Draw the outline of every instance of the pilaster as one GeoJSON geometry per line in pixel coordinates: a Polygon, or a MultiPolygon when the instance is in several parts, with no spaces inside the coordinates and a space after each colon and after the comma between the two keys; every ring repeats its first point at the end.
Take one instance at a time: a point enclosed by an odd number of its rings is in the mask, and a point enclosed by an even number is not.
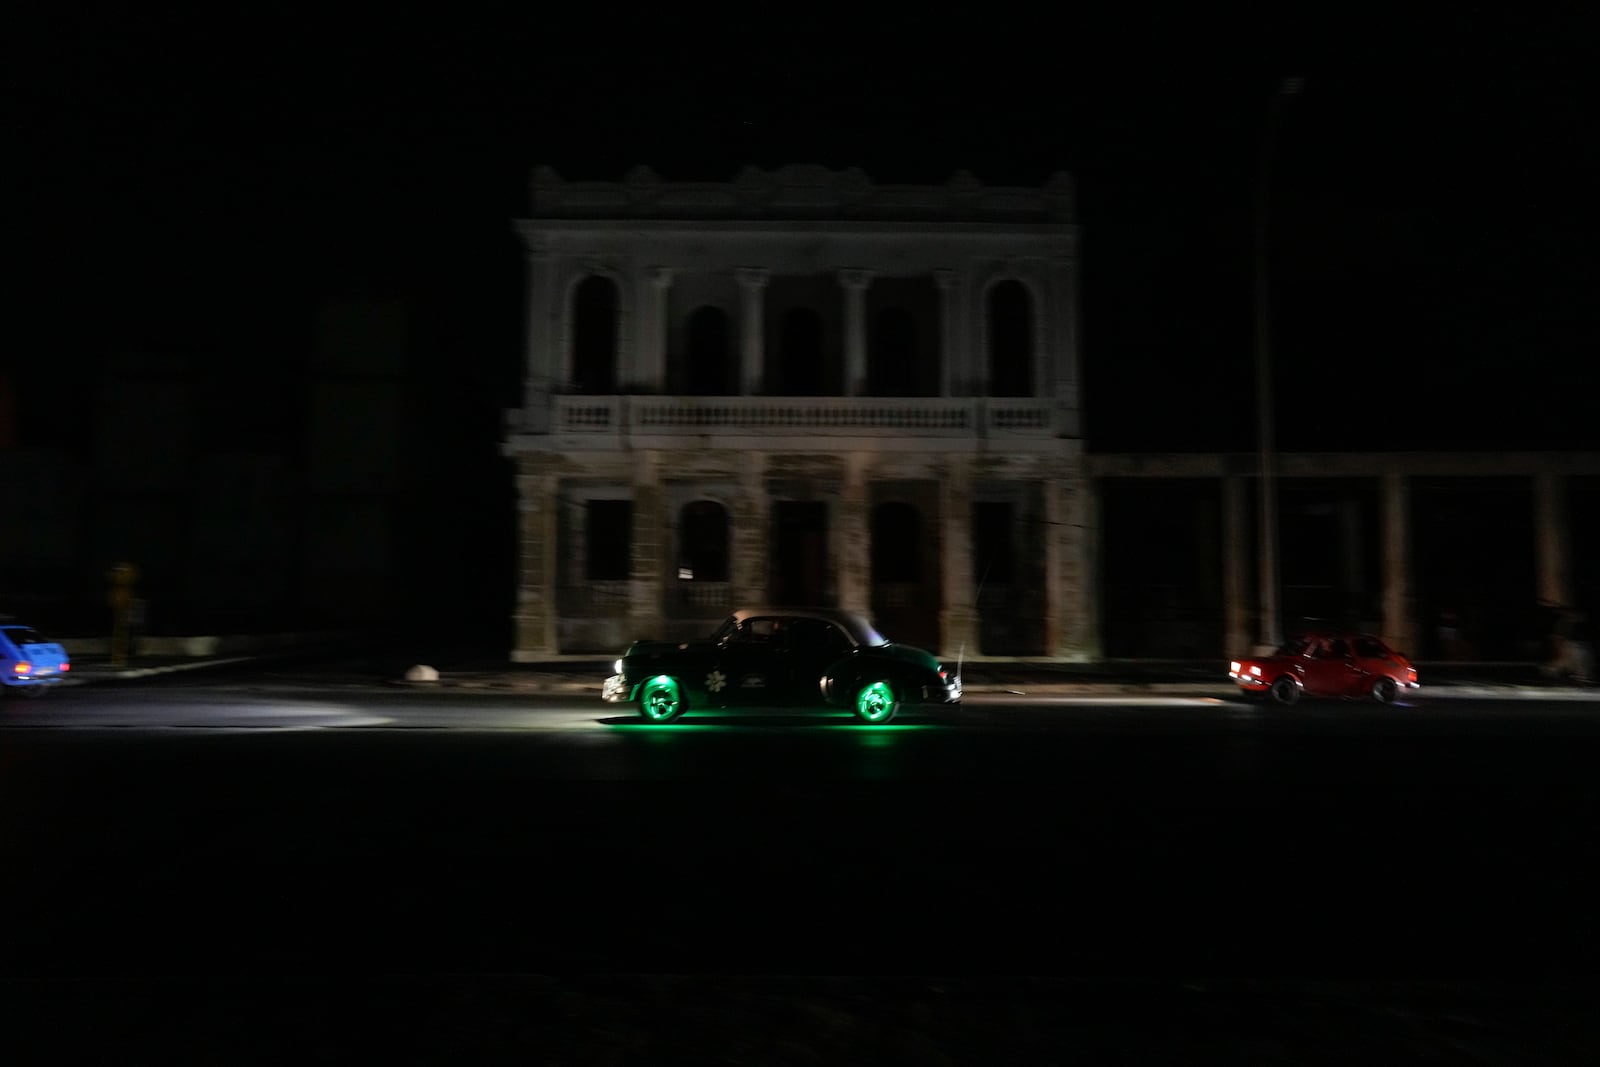
{"type": "Polygon", "coordinates": [[[1055,594],[1060,600],[1059,614],[1061,629],[1060,639],[1052,647],[1056,656],[1075,662],[1093,662],[1103,657],[1103,648],[1099,607],[1100,527],[1098,493],[1093,482],[1081,475],[1058,481],[1059,502],[1057,535],[1060,543],[1061,571],[1055,594]]]}
{"type": "Polygon", "coordinates": [[[962,457],[951,457],[940,487],[940,513],[943,575],[941,585],[943,600],[940,617],[941,657],[948,661],[978,652],[971,535],[972,473],[970,461],[962,457]]]}
{"type": "Polygon", "coordinates": [[[865,311],[865,293],[871,282],[872,272],[861,269],[846,269],[838,271],[838,278],[845,294],[845,396],[863,396],[866,391],[867,365],[865,311]]]}
{"type": "Polygon", "coordinates": [[[1251,607],[1248,597],[1248,565],[1247,552],[1248,522],[1243,479],[1238,475],[1225,475],[1222,480],[1222,522],[1223,528],[1222,563],[1224,625],[1224,654],[1229,655],[1243,655],[1251,650],[1251,607]]]}
{"type": "Polygon", "coordinates": [[[739,492],[733,504],[730,570],[730,588],[734,604],[761,604],[769,601],[770,542],[771,535],[770,500],[766,482],[765,457],[758,452],[746,452],[740,458],[738,476],[739,492]]]}
{"type": "Polygon", "coordinates": [[[656,634],[663,631],[664,593],[663,585],[671,526],[660,476],[661,458],[657,452],[637,453],[633,470],[633,526],[631,542],[629,621],[638,634],[656,634]]]}
{"type": "Polygon", "coordinates": [[[666,391],[666,355],[668,327],[668,306],[670,290],[674,279],[674,271],[667,267],[658,266],[647,269],[644,289],[648,300],[648,309],[642,335],[642,340],[638,371],[640,382],[656,392],[666,391]]]}
{"type": "Polygon", "coordinates": [[[761,395],[763,391],[764,343],[764,292],[769,279],[769,272],[763,268],[737,268],[734,273],[741,292],[740,337],[740,386],[742,395],[751,396],[761,395]]]}
{"type": "Polygon", "coordinates": [[[1564,477],[1558,474],[1541,473],[1534,476],[1536,560],[1539,599],[1549,604],[1570,605],[1573,599],[1569,552],[1569,536],[1564,477]]]}
{"type": "Polygon", "coordinates": [[[838,602],[841,609],[869,615],[871,606],[870,573],[870,528],[867,485],[870,456],[862,452],[845,455],[838,513],[834,524],[835,572],[838,576],[838,602]]]}
{"type": "Polygon", "coordinates": [[[1411,583],[1409,491],[1405,475],[1390,471],[1382,476],[1383,588],[1382,594],[1384,638],[1401,651],[1416,655],[1414,609],[1411,583]]]}
{"type": "Polygon", "coordinates": [[[954,395],[955,369],[957,354],[956,332],[957,312],[956,301],[957,271],[941,268],[933,271],[933,277],[939,296],[939,322],[940,326],[939,347],[939,396],[949,397],[954,395]]]}
{"type": "Polygon", "coordinates": [[[558,653],[557,608],[558,562],[559,480],[552,475],[527,474],[524,464],[524,476],[518,478],[518,561],[519,587],[513,623],[514,634],[512,660],[522,662],[535,661],[558,653]]]}

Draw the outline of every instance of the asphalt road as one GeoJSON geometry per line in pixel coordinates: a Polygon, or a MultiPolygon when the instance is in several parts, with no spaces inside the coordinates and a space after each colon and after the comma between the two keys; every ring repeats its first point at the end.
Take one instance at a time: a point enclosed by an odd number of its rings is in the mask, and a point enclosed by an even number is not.
{"type": "MultiPolygon", "coordinates": [[[[898,1020],[922,1010],[953,1021],[998,997],[1033,1020],[1021,1030],[962,1030],[969,1041],[1000,1040],[1025,1059],[1058,1031],[1063,996],[1077,1007],[1078,1038],[1137,1044],[1151,1012],[1227,1035],[1323,988],[1312,1032],[1351,1032],[1329,1004],[1367,1003],[1351,989],[1454,989],[1453,1009],[1413,1012],[1426,1040],[1474,989],[1473,1040],[1542,1045],[1554,1057],[1595,1048],[1600,850],[1592,834],[1600,808],[1600,702],[1419,700],[1401,707],[1337,704],[1278,709],[1208,698],[970,699],[961,711],[908,715],[887,728],[787,713],[724,714],[656,728],[588,699],[358,687],[269,686],[233,681],[55,692],[44,700],[0,704],[1,982],[42,1021],[107,1011],[137,1034],[141,991],[155,989],[194,1006],[187,1026],[261,1006],[356,1001],[391,1034],[403,1005],[460,996],[568,1006],[567,1022],[606,1014],[604,1049],[623,1025],[596,1004],[670,1001],[684,990],[573,992],[572,982],[701,982],[801,982],[806,992],[767,997],[860,1029],[864,996],[898,1020]],[[1233,989],[1234,1023],[1174,1011],[1175,990],[1233,989]],[[484,982],[547,982],[534,992],[484,982]]],[[[768,1062],[838,1062],[821,1030],[768,1062]]],[[[474,1010],[459,1005],[428,1032],[436,1038],[474,1010]]],[[[940,1032],[928,1018],[895,1034],[940,1032]]],[[[575,1050],[567,1062],[618,1062],[575,1050]]],[[[318,1034],[347,1034],[335,1014],[318,1034]]]]}

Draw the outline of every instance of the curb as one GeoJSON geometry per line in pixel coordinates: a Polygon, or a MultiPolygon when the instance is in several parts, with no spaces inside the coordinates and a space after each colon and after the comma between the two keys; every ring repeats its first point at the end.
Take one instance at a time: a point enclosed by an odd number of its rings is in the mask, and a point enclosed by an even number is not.
{"type": "MultiPolygon", "coordinates": [[[[1240,694],[1231,683],[1200,680],[1189,682],[1085,681],[1030,680],[1020,677],[1011,681],[988,681],[964,685],[965,694],[1035,697],[1164,695],[1232,699],[1240,694]]],[[[354,684],[412,690],[441,689],[505,693],[547,693],[592,694],[598,698],[604,679],[516,671],[510,672],[464,672],[421,681],[402,678],[362,678],[354,684]]],[[[1426,685],[1419,692],[1426,698],[1462,699],[1467,698],[1528,699],[1600,702],[1600,686],[1552,685],[1467,681],[1426,685]]],[[[143,666],[82,668],[58,683],[65,687],[132,681],[274,659],[274,655],[257,653],[143,666]]]]}

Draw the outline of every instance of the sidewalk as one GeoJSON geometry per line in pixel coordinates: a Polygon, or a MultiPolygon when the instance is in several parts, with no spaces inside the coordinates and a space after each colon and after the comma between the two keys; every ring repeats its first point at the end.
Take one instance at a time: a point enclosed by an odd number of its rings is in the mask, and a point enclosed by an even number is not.
{"type": "MultiPolygon", "coordinates": [[[[239,639],[233,639],[226,654],[217,645],[193,644],[189,647],[212,654],[184,655],[171,645],[158,654],[138,655],[118,666],[104,650],[73,654],[71,673],[63,686],[122,683],[257,664],[274,680],[302,684],[360,685],[531,693],[591,693],[598,698],[604,680],[611,672],[612,660],[573,656],[543,663],[471,662],[419,672],[420,680],[406,680],[404,668],[388,672],[295,670],[292,661],[307,650],[291,642],[272,640],[253,650],[242,647],[239,639]]],[[[1024,696],[1103,696],[1182,695],[1206,697],[1235,697],[1238,689],[1227,680],[1225,661],[1114,661],[1092,664],[1067,664],[1039,661],[982,659],[962,665],[966,694],[1004,694],[1024,696]]],[[[1419,664],[1424,696],[1600,700],[1600,686],[1555,685],[1540,678],[1533,664],[1419,664]]]]}

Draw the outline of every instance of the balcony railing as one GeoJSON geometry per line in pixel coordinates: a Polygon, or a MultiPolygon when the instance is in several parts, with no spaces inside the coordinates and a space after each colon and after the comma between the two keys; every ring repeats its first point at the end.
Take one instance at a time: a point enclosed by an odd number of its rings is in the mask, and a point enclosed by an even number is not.
{"type": "Polygon", "coordinates": [[[1029,398],[695,397],[558,395],[552,398],[551,433],[648,436],[757,435],[930,437],[941,438],[998,437],[1052,437],[1060,431],[1060,410],[1054,400],[1029,398]]]}

